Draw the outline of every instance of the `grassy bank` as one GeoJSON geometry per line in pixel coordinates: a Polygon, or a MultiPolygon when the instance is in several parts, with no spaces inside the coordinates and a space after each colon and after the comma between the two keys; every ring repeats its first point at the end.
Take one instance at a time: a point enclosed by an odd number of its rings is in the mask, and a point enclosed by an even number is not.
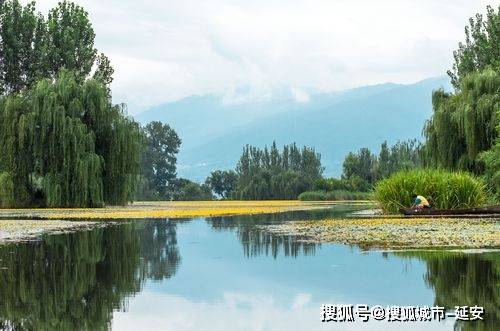
{"type": "Polygon", "coordinates": [[[375,190],[374,197],[381,205],[385,212],[397,212],[401,207],[409,207],[412,203],[413,194],[426,196],[434,208],[445,209],[468,208],[480,206],[486,203],[488,198],[488,194],[486,186],[482,180],[468,173],[462,172],[449,172],[440,170],[426,169],[401,171],[377,183],[375,190]]]}
{"type": "Polygon", "coordinates": [[[343,190],[335,190],[333,191],[307,191],[300,194],[298,198],[301,201],[330,201],[353,200],[370,200],[373,194],[366,192],[354,192],[343,190]]]}

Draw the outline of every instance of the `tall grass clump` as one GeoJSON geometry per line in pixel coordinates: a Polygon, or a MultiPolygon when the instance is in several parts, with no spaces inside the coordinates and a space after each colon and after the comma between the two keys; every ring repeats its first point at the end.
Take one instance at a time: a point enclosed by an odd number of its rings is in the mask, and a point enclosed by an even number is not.
{"type": "Polygon", "coordinates": [[[375,200],[381,203],[383,209],[387,212],[398,212],[400,208],[409,206],[413,203],[412,198],[414,194],[426,196],[433,208],[444,209],[469,208],[483,205],[487,200],[488,196],[485,183],[480,179],[466,172],[450,172],[441,170],[429,169],[421,169],[419,170],[408,170],[399,172],[377,183],[374,194],[375,200]]]}
{"type": "Polygon", "coordinates": [[[363,192],[354,192],[343,190],[324,191],[318,190],[320,191],[308,191],[304,192],[299,195],[298,199],[302,201],[327,201],[350,200],[369,200],[371,197],[371,193],[363,192]]]}

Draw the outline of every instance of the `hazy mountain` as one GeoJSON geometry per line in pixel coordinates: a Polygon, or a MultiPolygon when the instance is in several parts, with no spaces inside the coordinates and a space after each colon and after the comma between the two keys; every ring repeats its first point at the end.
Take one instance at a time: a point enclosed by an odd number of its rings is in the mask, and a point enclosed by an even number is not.
{"type": "Polygon", "coordinates": [[[398,140],[413,138],[420,138],[424,122],[432,113],[431,100],[432,90],[442,87],[450,90],[449,80],[446,76],[428,79],[411,85],[391,84],[393,83],[362,87],[338,93],[323,93],[310,95],[308,102],[298,102],[290,93],[282,92],[258,101],[231,102],[217,96],[194,96],[175,102],[162,105],[135,116],[142,124],[157,119],[169,123],[179,134],[183,141],[179,158],[179,176],[202,181],[211,170],[234,168],[243,146],[249,144],[261,146],[271,144],[274,139],[279,145],[295,142],[300,145],[314,146],[322,155],[323,164],[326,166],[325,175],[339,175],[345,153],[366,146],[376,151],[384,140],[394,143],[398,140]]]}

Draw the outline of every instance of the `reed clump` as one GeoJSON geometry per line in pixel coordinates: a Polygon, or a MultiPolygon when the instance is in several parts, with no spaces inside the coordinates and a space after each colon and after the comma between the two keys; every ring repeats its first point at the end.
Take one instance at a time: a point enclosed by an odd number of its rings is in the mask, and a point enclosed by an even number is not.
{"type": "Polygon", "coordinates": [[[417,170],[407,170],[399,172],[386,179],[378,182],[375,188],[374,197],[381,205],[384,211],[393,213],[398,212],[400,208],[407,207],[412,204],[413,195],[422,195],[426,197],[434,208],[445,209],[470,208],[480,206],[486,203],[488,196],[486,185],[482,180],[466,172],[450,172],[442,170],[430,169],[419,169],[417,170]]]}

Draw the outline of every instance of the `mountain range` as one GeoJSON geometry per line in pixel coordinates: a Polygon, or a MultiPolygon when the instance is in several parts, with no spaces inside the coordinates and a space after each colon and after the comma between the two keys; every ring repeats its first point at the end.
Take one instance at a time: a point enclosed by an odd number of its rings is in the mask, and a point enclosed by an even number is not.
{"type": "Polygon", "coordinates": [[[361,87],[344,91],[328,93],[313,93],[297,99],[291,91],[283,90],[261,99],[230,100],[226,97],[217,95],[191,96],[177,101],[163,104],[141,113],[135,116],[138,121],[144,124],[154,120],[167,123],[176,130],[183,142],[178,157],[178,173],[180,177],[201,181],[213,170],[234,168],[244,145],[249,144],[258,146],[271,145],[274,140],[279,146],[295,142],[300,146],[305,145],[313,147],[322,155],[322,161],[327,176],[339,176],[342,170],[342,163],[346,153],[365,147],[378,151],[382,142],[386,140],[391,144],[401,140],[416,138],[421,140],[423,125],[432,113],[431,97],[432,91],[440,88],[451,90],[448,76],[427,79],[413,84],[400,84],[388,83],[361,87]]]}

